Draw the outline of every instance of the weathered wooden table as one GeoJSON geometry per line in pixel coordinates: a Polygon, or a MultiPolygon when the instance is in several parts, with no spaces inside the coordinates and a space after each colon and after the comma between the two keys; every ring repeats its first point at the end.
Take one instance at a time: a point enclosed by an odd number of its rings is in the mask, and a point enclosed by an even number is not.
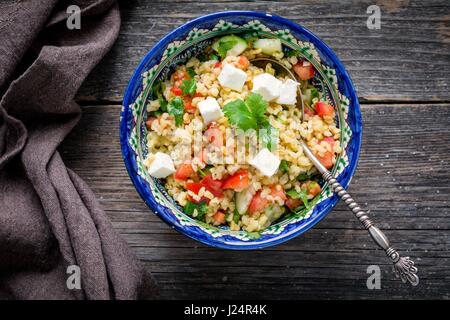
{"type": "Polygon", "coordinates": [[[122,27],[119,39],[110,53],[92,73],[78,94],[77,101],[83,105],[84,114],[80,123],[61,148],[66,163],[84,178],[96,192],[114,225],[159,283],[162,297],[170,299],[191,298],[270,298],[279,299],[320,298],[450,298],[450,4],[448,0],[436,1],[319,1],[315,0],[238,2],[234,1],[142,1],[121,2],[122,27]],[[262,250],[246,252],[220,250],[204,246],[177,233],[151,213],[132,186],[121,157],[118,130],[122,95],[129,78],[140,60],[160,37],[188,20],[210,12],[234,9],[265,11],[281,15],[307,27],[328,43],[344,63],[356,86],[361,104],[364,125],[362,151],[357,171],[349,190],[357,201],[369,208],[371,215],[401,252],[414,258],[419,269],[420,284],[413,288],[396,280],[391,271],[391,265],[346,207],[341,203],[322,222],[305,234],[282,245],[262,250]],[[369,290],[366,285],[368,265],[379,265],[382,271],[381,290],[369,290]],[[368,6],[376,3],[381,7],[381,30],[368,30],[366,23],[368,6]]]}

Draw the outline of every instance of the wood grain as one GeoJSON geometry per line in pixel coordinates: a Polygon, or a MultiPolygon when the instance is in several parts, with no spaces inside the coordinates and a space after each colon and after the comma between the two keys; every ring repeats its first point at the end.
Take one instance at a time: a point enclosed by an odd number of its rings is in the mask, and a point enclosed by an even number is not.
{"type": "Polygon", "coordinates": [[[119,231],[160,284],[162,299],[207,298],[227,299],[234,298],[310,299],[315,298],[410,299],[450,298],[450,223],[448,218],[450,214],[450,104],[443,103],[428,104],[362,104],[364,128],[361,158],[349,191],[356,200],[371,210],[370,214],[400,251],[414,258],[419,268],[421,281],[418,287],[411,288],[395,279],[391,272],[391,267],[381,250],[376,249],[371,239],[344,205],[340,204],[320,223],[305,234],[284,244],[267,249],[247,252],[229,251],[210,248],[177,233],[153,215],[137,194],[128,177],[121,158],[118,133],[120,105],[104,105],[84,106],[82,120],[60,149],[67,165],[80,175],[93,188],[111,219],[115,228],[119,231]],[[366,288],[367,267],[373,264],[379,265],[382,271],[382,289],[371,291],[366,288]]]}
{"type": "Polygon", "coordinates": [[[133,71],[145,54],[162,36],[191,19],[211,12],[227,10],[251,10],[264,11],[283,16],[308,28],[326,42],[337,54],[348,70],[355,84],[361,101],[443,101],[450,102],[449,78],[450,70],[450,27],[449,4],[448,0],[422,1],[417,0],[405,1],[310,1],[249,1],[244,3],[236,1],[135,1],[120,1],[122,25],[118,40],[109,54],[92,73],[79,92],[77,99],[81,101],[121,101],[124,90],[133,71]],[[376,3],[381,7],[381,30],[368,30],[366,23],[368,16],[366,12],[368,6],[376,3]]]}

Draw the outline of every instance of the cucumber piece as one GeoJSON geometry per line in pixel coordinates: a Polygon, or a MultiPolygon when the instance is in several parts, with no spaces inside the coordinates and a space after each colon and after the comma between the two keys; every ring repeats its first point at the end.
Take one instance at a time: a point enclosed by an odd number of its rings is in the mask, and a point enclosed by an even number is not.
{"type": "Polygon", "coordinates": [[[254,42],[253,46],[255,49],[259,49],[263,50],[261,52],[268,55],[272,55],[278,52],[282,52],[282,48],[281,41],[278,39],[258,39],[258,40],[254,42]]]}
{"type": "Polygon", "coordinates": [[[314,87],[310,88],[304,89],[303,94],[303,98],[304,102],[308,104],[310,106],[312,106],[313,102],[313,99],[317,98],[318,99],[320,98],[318,90],[315,88],[314,87]]]}
{"type": "Polygon", "coordinates": [[[247,46],[247,42],[242,38],[235,35],[227,35],[219,39],[212,45],[212,49],[219,53],[219,54],[223,59],[226,56],[237,56],[246,50],[247,46]]]}
{"type": "Polygon", "coordinates": [[[281,215],[283,215],[285,211],[284,207],[282,207],[276,204],[270,206],[264,210],[264,213],[267,217],[269,222],[271,223],[281,217],[281,215]]]}
{"type": "Polygon", "coordinates": [[[235,197],[236,205],[236,209],[239,214],[242,215],[246,213],[251,201],[253,197],[253,194],[250,189],[246,189],[244,190],[236,193],[235,197]]]}

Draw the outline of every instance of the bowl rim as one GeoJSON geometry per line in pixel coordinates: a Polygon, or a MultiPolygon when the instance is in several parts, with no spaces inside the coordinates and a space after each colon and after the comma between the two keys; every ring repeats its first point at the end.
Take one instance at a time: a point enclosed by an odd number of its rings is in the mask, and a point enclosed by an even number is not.
{"type": "Polygon", "coordinates": [[[344,66],[332,49],[322,40],[308,29],[283,17],[265,12],[240,10],[216,12],[201,16],[191,20],[172,30],[159,40],[145,55],[134,71],[125,90],[122,106],[120,125],[120,139],[122,156],[129,176],[139,195],[155,214],[171,227],[180,233],[206,245],[225,249],[240,250],[253,250],[278,245],[306,232],[327,216],[332,210],[339,200],[338,196],[334,194],[330,199],[329,203],[312,218],[305,223],[287,232],[280,234],[276,237],[262,241],[253,240],[249,241],[236,240],[232,243],[225,241],[212,241],[210,236],[205,234],[206,238],[199,238],[187,232],[181,224],[173,218],[159,212],[159,205],[150,193],[151,198],[146,197],[137,178],[137,175],[129,159],[130,155],[127,136],[127,123],[123,114],[124,109],[130,105],[135,83],[140,80],[144,68],[160,47],[176,39],[179,34],[190,30],[200,23],[219,18],[227,18],[235,16],[248,16],[252,18],[268,19],[307,36],[317,49],[327,55],[335,64],[334,69],[339,70],[340,77],[348,89],[348,97],[352,104],[355,121],[358,125],[359,130],[354,131],[351,139],[354,144],[354,154],[348,166],[348,181],[338,179],[344,188],[348,187],[358,165],[361,148],[361,141],[363,126],[359,103],[354,85],[344,66]]]}

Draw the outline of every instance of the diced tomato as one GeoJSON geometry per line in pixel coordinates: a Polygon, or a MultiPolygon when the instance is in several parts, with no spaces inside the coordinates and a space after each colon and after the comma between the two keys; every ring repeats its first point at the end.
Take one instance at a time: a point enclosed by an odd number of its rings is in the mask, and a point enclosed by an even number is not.
{"type": "Polygon", "coordinates": [[[174,82],[181,82],[183,80],[188,80],[190,78],[189,75],[186,70],[179,70],[175,72],[172,77],[174,82]]]}
{"type": "Polygon", "coordinates": [[[171,92],[176,96],[181,96],[182,94],[182,88],[181,90],[178,86],[174,86],[171,88],[171,92]]]}
{"type": "MultiPolygon", "coordinates": [[[[198,195],[199,192],[202,187],[204,187],[204,185],[202,183],[198,182],[188,182],[185,184],[185,188],[193,193],[198,195]]],[[[203,197],[198,201],[197,201],[192,197],[189,194],[188,196],[188,200],[194,202],[198,203],[205,202],[209,203],[210,199],[203,197]]]]}
{"type": "Polygon", "coordinates": [[[319,184],[318,183],[314,181],[309,181],[307,189],[309,194],[313,196],[315,196],[321,192],[321,188],[319,184]]]}
{"type": "Polygon", "coordinates": [[[206,136],[207,142],[203,149],[202,153],[203,159],[202,159],[204,163],[209,163],[208,160],[208,153],[221,152],[221,149],[224,143],[223,138],[223,134],[221,130],[213,123],[209,125],[209,127],[204,133],[205,138],[206,136]]]}
{"type": "Polygon", "coordinates": [[[151,126],[154,121],[158,119],[155,117],[149,117],[146,122],[146,125],[147,129],[151,129],[151,126]]]}
{"type": "Polygon", "coordinates": [[[316,156],[321,163],[328,169],[330,169],[333,165],[332,159],[333,157],[333,153],[328,151],[326,152],[325,152],[323,156],[316,155],[316,156]]]}
{"type": "Polygon", "coordinates": [[[215,225],[220,225],[225,224],[226,220],[226,217],[224,213],[220,211],[218,211],[212,216],[215,225]]]}
{"type": "Polygon", "coordinates": [[[222,197],[223,195],[222,185],[222,181],[218,180],[214,180],[211,175],[207,175],[209,176],[205,176],[200,183],[203,186],[216,197],[222,197]]]}
{"type": "Polygon", "coordinates": [[[322,141],[327,142],[331,147],[333,149],[335,141],[332,137],[326,137],[321,140],[322,141]]]}
{"type": "Polygon", "coordinates": [[[198,194],[198,193],[203,186],[201,183],[197,182],[187,182],[185,185],[186,189],[196,194],[198,194]]]}
{"type": "Polygon", "coordinates": [[[217,62],[216,64],[215,62],[214,68],[220,68],[222,64],[220,63],[222,62],[217,62]]]}
{"type": "Polygon", "coordinates": [[[250,203],[248,210],[249,214],[252,215],[265,209],[269,202],[266,198],[262,198],[260,194],[262,192],[258,191],[253,197],[250,203]]]}
{"type": "Polygon", "coordinates": [[[247,170],[239,170],[234,174],[230,176],[224,180],[222,188],[225,189],[243,190],[249,186],[249,181],[248,174],[247,170]]]}
{"type": "Polygon", "coordinates": [[[184,163],[177,169],[175,173],[174,178],[180,180],[186,180],[194,174],[194,171],[191,164],[189,163],[184,163]]]}
{"type": "Polygon", "coordinates": [[[195,98],[198,97],[203,97],[203,95],[201,93],[197,92],[196,92],[193,97],[195,98]]]}
{"type": "Polygon", "coordinates": [[[184,104],[185,108],[186,111],[190,113],[194,113],[196,111],[196,107],[192,105],[192,98],[188,96],[185,96],[183,99],[184,104]]]}
{"type": "Polygon", "coordinates": [[[272,186],[271,189],[272,190],[271,195],[274,197],[279,197],[284,201],[286,201],[287,197],[283,189],[281,187],[279,191],[276,186],[272,186]]]}
{"type": "Polygon", "coordinates": [[[302,80],[308,80],[312,78],[314,76],[315,72],[313,67],[311,63],[306,61],[300,61],[295,65],[294,64],[293,68],[295,72],[299,77],[302,80]]]}
{"type": "MultiPolygon", "coordinates": [[[[316,155],[320,162],[328,169],[330,169],[333,165],[332,159],[333,159],[334,152],[332,151],[327,151],[322,155],[324,156],[316,155]]],[[[333,149],[334,143],[334,139],[330,137],[325,137],[324,139],[319,142],[326,141],[331,147],[331,149],[333,149]]]]}
{"type": "Polygon", "coordinates": [[[326,102],[318,101],[315,105],[315,109],[318,115],[322,117],[325,116],[333,116],[334,112],[334,108],[326,102]]]}
{"type": "Polygon", "coordinates": [[[286,201],[285,200],[285,205],[290,209],[292,210],[297,208],[303,203],[302,200],[298,199],[295,199],[288,197],[286,201]]]}
{"type": "Polygon", "coordinates": [[[201,153],[201,157],[200,161],[204,163],[208,163],[208,150],[205,148],[204,148],[201,153]]]}
{"type": "Polygon", "coordinates": [[[193,103],[189,102],[186,102],[185,104],[185,108],[187,112],[192,113],[194,113],[196,109],[196,107],[191,104],[193,103]]]}
{"type": "Polygon", "coordinates": [[[244,56],[239,56],[238,61],[237,59],[237,64],[236,66],[241,69],[246,70],[249,66],[249,60],[244,56]]]}
{"type": "Polygon", "coordinates": [[[214,125],[212,125],[206,130],[204,134],[207,139],[208,143],[218,147],[222,147],[223,145],[223,134],[221,130],[214,125]]]}
{"type": "Polygon", "coordinates": [[[314,116],[316,114],[315,111],[305,106],[304,109],[304,113],[310,116],[314,116]]]}

